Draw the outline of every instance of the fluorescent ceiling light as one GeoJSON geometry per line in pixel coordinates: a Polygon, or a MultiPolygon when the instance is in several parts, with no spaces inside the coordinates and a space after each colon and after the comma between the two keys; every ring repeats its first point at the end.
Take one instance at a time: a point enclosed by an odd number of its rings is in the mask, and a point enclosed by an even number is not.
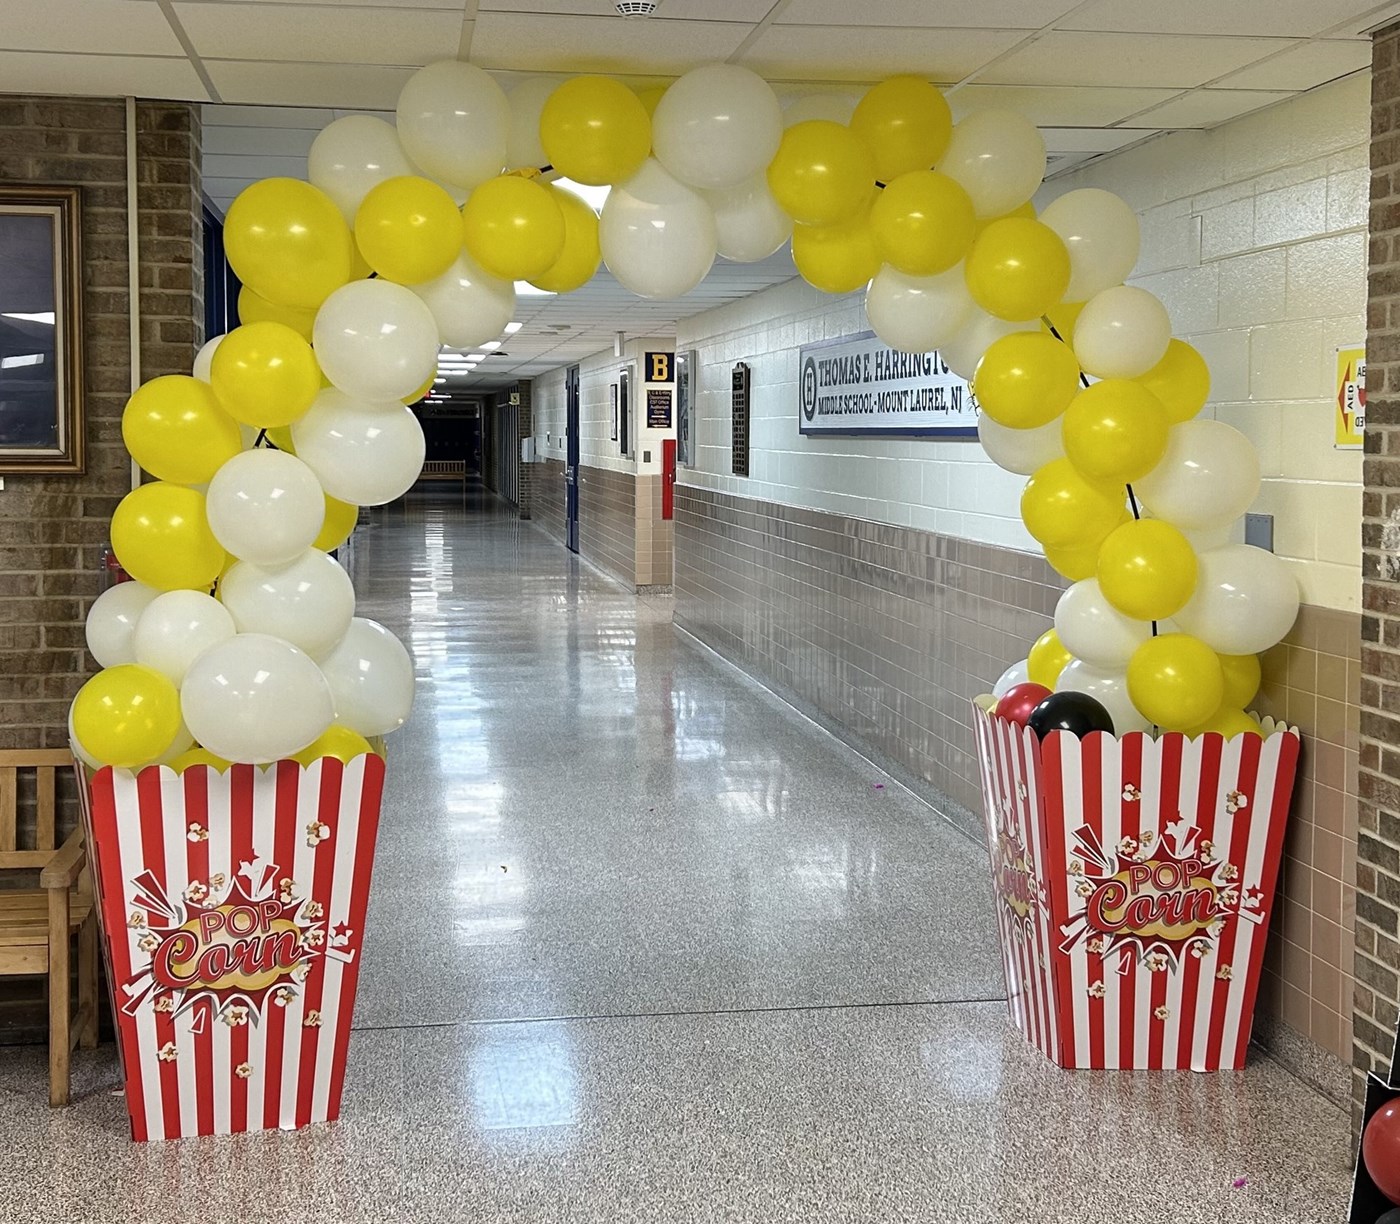
{"type": "Polygon", "coordinates": [[[597,186],[581,184],[567,178],[560,178],[553,181],[553,185],[572,193],[581,199],[595,212],[600,212],[610,193],[611,187],[607,185],[597,186]]]}
{"type": "Polygon", "coordinates": [[[518,296],[555,296],[554,292],[538,288],[526,281],[517,281],[515,284],[515,289],[518,296]]]}
{"type": "Polygon", "coordinates": [[[502,346],[502,342],[498,340],[494,340],[485,343],[481,346],[484,350],[493,351],[500,349],[502,346]]]}
{"type": "Polygon", "coordinates": [[[507,335],[511,335],[516,333],[523,328],[523,324],[519,322],[510,322],[505,327],[503,332],[507,335]]]}
{"type": "Polygon", "coordinates": [[[3,317],[20,321],[24,321],[54,325],[56,321],[55,311],[37,313],[15,312],[4,313],[3,317]]]}
{"type": "Polygon", "coordinates": [[[438,377],[433,380],[435,384],[443,384],[448,380],[444,377],[438,377]]]}
{"type": "Polygon", "coordinates": [[[42,364],[44,359],[43,354],[27,354],[5,357],[0,360],[0,369],[8,369],[38,365],[42,364]]]}
{"type": "Polygon", "coordinates": [[[487,355],[486,353],[472,353],[467,356],[468,361],[477,362],[485,359],[487,355]]]}

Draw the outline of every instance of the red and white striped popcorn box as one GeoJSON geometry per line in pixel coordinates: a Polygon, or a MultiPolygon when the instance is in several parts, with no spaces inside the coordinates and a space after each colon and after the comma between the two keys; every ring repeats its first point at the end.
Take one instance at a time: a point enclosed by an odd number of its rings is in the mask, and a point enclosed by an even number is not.
{"type": "Polygon", "coordinates": [[[1266,737],[1132,733],[1121,737],[1053,732],[1041,742],[1031,729],[1010,723],[976,706],[974,716],[1009,1009],[1025,1037],[1061,1067],[1090,1069],[1239,1069],[1246,1057],[1300,743],[1296,729],[1265,722],[1266,737]]]}
{"type": "Polygon", "coordinates": [[[331,757],[305,767],[285,760],[270,766],[234,765],[222,774],[204,765],[180,773],[152,765],[138,774],[104,767],[81,788],[132,1133],[137,1141],[300,1127],[338,1117],[347,1054],[384,778],[383,759],[370,753],[345,764],[331,757]]]}

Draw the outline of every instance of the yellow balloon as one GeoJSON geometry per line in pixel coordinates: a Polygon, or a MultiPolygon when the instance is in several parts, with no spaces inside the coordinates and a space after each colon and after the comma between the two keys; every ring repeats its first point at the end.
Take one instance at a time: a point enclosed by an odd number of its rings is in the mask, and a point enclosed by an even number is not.
{"type": "Polygon", "coordinates": [[[351,280],[360,280],[367,279],[373,274],[373,270],[354,242],[352,236],[352,255],[351,280]]]}
{"type": "Polygon", "coordinates": [[[221,773],[227,769],[232,763],[212,753],[200,746],[196,745],[173,759],[170,763],[170,768],[177,773],[182,773],[187,769],[196,765],[206,765],[221,773]]]}
{"type": "Polygon", "coordinates": [[[1045,555],[1048,562],[1059,574],[1072,581],[1079,581],[1096,576],[1098,557],[1101,541],[1096,541],[1089,545],[1083,547],[1045,548],[1045,555]]]}
{"type": "Polygon", "coordinates": [[[661,99],[669,87],[668,85],[655,85],[637,90],[637,95],[646,111],[649,118],[654,117],[655,111],[661,99]]]}
{"type": "Polygon", "coordinates": [[[564,82],[551,94],[541,112],[540,141],[554,169],[573,181],[590,185],[617,184],[634,175],[651,152],[651,117],[636,93],[612,78],[586,74],[564,82]]]}
{"type": "Polygon", "coordinates": [[[996,422],[1009,428],[1028,429],[1046,425],[1065,411],[1079,390],[1080,368],[1071,347],[1044,332],[1021,332],[1001,337],[987,348],[974,374],[973,389],[981,409],[996,422]]]}
{"type": "Polygon", "coordinates": [[[808,283],[825,292],[836,294],[850,292],[864,286],[879,272],[882,261],[875,242],[868,213],[860,213],[846,221],[827,226],[795,225],[792,239],[792,258],[799,272],[808,283]]]}
{"type": "Polygon", "coordinates": [[[210,385],[189,376],[169,375],[146,382],[132,395],[123,412],[121,428],[124,444],[138,464],[157,479],[177,484],[207,484],[221,465],[243,448],[237,423],[224,411],[210,385]]]}
{"type": "Polygon", "coordinates": [[[208,526],[204,495],[193,489],[163,482],[140,485],[121,500],[111,520],[111,545],[123,568],[136,580],[160,590],[191,589],[208,591],[222,570],[228,557],[208,526]]]}
{"type": "Polygon", "coordinates": [[[1075,324],[1085,305],[1085,302],[1062,302],[1053,306],[1046,312],[1042,325],[1048,333],[1056,335],[1068,345],[1072,336],[1075,324]]]}
{"type": "Polygon", "coordinates": [[[1258,693],[1262,678],[1262,668],[1258,655],[1223,655],[1219,656],[1225,683],[1224,705],[1236,709],[1245,709],[1258,693]]]}
{"type": "Polygon", "coordinates": [[[1152,637],[1136,649],[1128,664],[1127,680],[1130,699],[1142,716],[1165,730],[1183,731],[1201,725],[1221,707],[1224,684],[1218,657],[1205,643],[1187,634],[1174,633],[1152,637]]]}
{"type": "Polygon", "coordinates": [[[457,258],[463,243],[463,217],[449,194],[440,185],[420,176],[398,176],[376,184],[365,196],[356,213],[354,229],[356,246],[370,266],[384,279],[407,285],[420,284],[440,276],[457,258]]]}
{"type": "Polygon", "coordinates": [[[242,282],[271,303],[306,309],[316,309],[330,293],[351,279],[353,245],[348,227],[340,211],[327,195],[310,184],[288,178],[267,178],[244,189],[229,207],[224,228],[224,244],[230,266],[242,282]]]}
{"type": "Polygon", "coordinates": [[[305,413],[321,388],[321,373],[310,345],[287,325],[273,322],[261,322],[242,325],[226,335],[213,354],[210,382],[224,410],[236,420],[259,429],[290,425],[305,413]]]}
{"type": "Polygon", "coordinates": [[[126,664],[104,669],[87,681],[79,691],[72,706],[72,723],[75,736],[86,753],[104,765],[134,769],[155,760],[170,748],[181,728],[179,691],[167,677],[153,669],[135,664],[126,664]]]}
{"type": "Polygon", "coordinates": [[[290,427],[289,426],[267,428],[266,433],[266,440],[270,442],[274,448],[285,451],[295,456],[296,450],[290,427]]]}
{"type": "Polygon", "coordinates": [[[562,250],[553,264],[544,274],[531,279],[530,283],[549,292],[564,293],[580,288],[590,280],[597,271],[601,262],[598,215],[578,196],[572,192],[552,186],[547,189],[561,210],[564,223],[564,238],[562,250]]]}
{"type": "Polygon", "coordinates": [[[310,343],[316,310],[282,306],[270,302],[246,285],[240,289],[238,300],[238,319],[240,323],[265,322],[278,322],[290,327],[310,343]]]}
{"type": "MultiPolygon", "coordinates": [[[[1169,425],[1159,400],[1138,383],[1121,379],[1105,379],[1079,392],[1066,410],[1062,427],[1064,450],[1071,463],[1085,478],[1095,482],[1127,484],[1139,479],[1156,467],[1165,452],[1169,425]]],[[[1053,337],[1042,337],[1057,345],[1053,337]]]]}
{"type": "Polygon", "coordinates": [[[1010,218],[1022,218],[1034,220],[1037,215],[1032,201],[1028,201],[1007,213],[994,217],[981,218],[977,220],[974,237],[978,236],[990,225],[1000,220],[1010,218]]]}
{"type": "Polygon", "coordinates": [[[418,389],[402,401],[407,405],[411,405],[420,401],[429,394],[433,387],[437,374],[436,368],[418,389]]]}
{"type": "Polygon", "coordinates": [[[332,552],[346,542],[357,524],[359,507],[325,495],[325,515],[322,527],[312,546],[324,552],[332,552]]]}
{"type": "Polygon", "coordinates": [[[347,764],[357,756],[372,753],[374,749],[363,736],[349,728],[338,724],[331,724],[322,735],[291,758],[304,766],[309,766],[316,760],[327,757],[334,757],[347,764]]]}
{"type": "Polygon", "coordinates": [[[1183,341],[1173,338],[1162,360],[1153,368],[1135,380],[1156,396],[1161,403],[1170,423],[1182,423],[1196,416],[1208,399],[1210,388],[1210,373],[1206,362],[1195,348],[1183,341]]]}
{"type": "Polygon", "coordinates": [[[971,245],[976,219],[971,197],[955,180],[932,170],[921,170],[900,175],[879,192],[871,211],[871,228],[883,259],[907,275],[928,276],[947,270],[963,258],[971,245]]]}
{"type": "Polygon", "coordinates": [[[1066,459],[1056,459],[1036,471],[1027,482],[1020,503],[1022,517],[1031,535],[1047,548],[1086,548],[1102,540],[1122,522],[1125,512],[1124,490],[1092,484],[1082,477],[1066,459]]]}
{"type": "Polygon", "coordinates": [[[873,155],[877,179],[886,183],[906,173],[931,169],[947,148],[952,132],[952,113],[941,92],[926,80],[913,75],[896,75],[870,88],[855,108],[850,124],[852,130],[867,146],[873,155]]]}
{"type": "Polygon", "coordinates": [[[1032,682],[1053,690],[1063,669],[1072,661],[1073,657],[1062,643],[1056,631],[1052,628],[1043,633],[1028,652],[1028,679],[1032,682]]]}
{"type": "Polygon", "coordinates": [[[818,226],[834,225],[854,217],[868,205],[875,178],[874,159],[859,139],[846,126],[825,120],[810,120],[788,127],[767,173],[770,190],[781,207],[799,224],[818,226]]]}
{"type": "Polygon", "coordinates": [[[1263,732],[1259,721],[1242,709],[1233,707],[1227,702],[1209,718],[1205,722],[1186,731],[1190,737],[1195,738],[1207,732],[1218,732],[1228,740],[1240,734],[1253,734],[1262,736],[1263,732]]]}
{"type": "Polygon", "coordinates": [[[561,207],[547,185],[518,175],[505,175],[485,182],[474,190],[462,210],[465,226],[465,244],[468,253],[487,273],[508,281],[530,280],[548,273],[562,253],[565,239],[565,220],[561,207]]]}
{"type": "Polygon", "coordinates": [[[1025,321],[1041,317],[1062,299],[1070,280],[1069,252],[1060,236],[1040,221],[1019,217],[1009,217],[991,223],[977,236],[966,256],[965,273],[967,286],[975,302],[990,314],[1010,321],[1025,321]]]}
{"type": "Polygon", "coordinates": [[[1178,529],[1161,520],[1143,519],[1124,524],[1109,535],[1099,551],[1097,575],[1103,597],[1117,610],[1134,619],[1146,621],[1162,620],[1178,612],[1191,598],[1197,582],[1198,561],[1192,545],[1178,529]]]}

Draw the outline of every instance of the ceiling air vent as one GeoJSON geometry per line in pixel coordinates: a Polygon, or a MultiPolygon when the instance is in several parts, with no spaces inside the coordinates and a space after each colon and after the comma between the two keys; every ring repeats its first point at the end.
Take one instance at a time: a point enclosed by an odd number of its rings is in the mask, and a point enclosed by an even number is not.
{"type": "Polygon", "coordinates": [[[658,7],[658,0],[615,0],[615,7],[618,13],[625,17],[646,17],[652,15],[658,7]]]}

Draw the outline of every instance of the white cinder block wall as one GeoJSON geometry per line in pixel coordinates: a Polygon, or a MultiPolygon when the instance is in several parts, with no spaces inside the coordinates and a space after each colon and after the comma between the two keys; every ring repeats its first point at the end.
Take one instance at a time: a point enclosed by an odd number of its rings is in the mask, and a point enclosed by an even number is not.
{"type": "MultiPolygon", "coordinates": [[[[1360,454],[1332,449],[1334,348],[1365,339],[1369,79],[1362,73],[1214,130],[1164,136],[1048,184],[1038,204],[1079,186],[1101,186],[1125,196],[1142,217],[1143,247],[1136,281],[1164,299],[1178,335],[1197,344],[1213,368],[1212,412],[1247,432],[1259,448],[1266,482],[1254,509],[1275,515],[1275,550],[1294,564],[1306,602],[1345,610],[1360,607],[1360,454]]],[[[854,438],[808,439],[797,433],[797,348],[806,343],[866,329],[860,295],[832,299],[797,281],[680,322],[677,347],[697,352],[698,379],[695,465],[679,473],[680,483],[927,529],[1018,548],[1035,549],[1016,512],[1023,479],[997,470],[973,442],[854,438]],[[730,474],[729,371],[741,359],[752,366],[751,479],[730,474]]]]}

